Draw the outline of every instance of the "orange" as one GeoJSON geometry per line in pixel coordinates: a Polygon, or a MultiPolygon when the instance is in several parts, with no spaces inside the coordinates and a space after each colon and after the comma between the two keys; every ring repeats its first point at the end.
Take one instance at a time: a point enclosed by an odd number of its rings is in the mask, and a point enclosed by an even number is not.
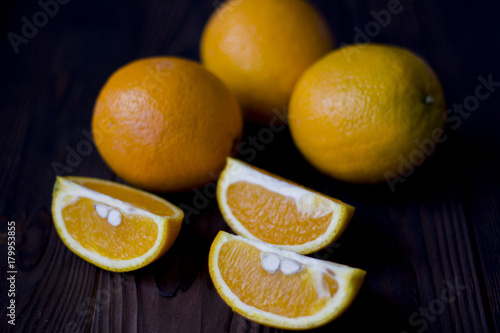
{"type": "Polygon", "coordinates": [[[138,269],[152,262],[163,255],[173,244],[180,230],[184,213],[172,204],[154,195],[123,185],[107,181],[92,178],[76,177],[57,177],[53,192],[52,211],[53,218],[56,229],[61,239],[70,250],[82,258],[97,266],[111,271],[120,272],[138,269]]]}
{"type": "Polygon", "coordinates": [[[225,220],[236,233],[245,237],[263,241],[285,249],[305,254],[311,253],[327,246],[338,238],[346,228],[354,212],[354,207],[320,193],[308,189],[275,175],[269,173],[232,158],[228,158],[226,166],[218,180],[217,195],[218,203],[225,220]]]}
{"type": "Polygon", "coordinates": [[[333,177],[346,181],[360,183],[374,183],[392,179],[401,175],[402,163],[411,161],[413,167],[422,163],[425,157],[421,147],[435,144],[442,132],[445,112],[445,102],[443,92],[437,76],[426,62],[408,50],[398,47],[373,44],[348,46],[329,53],[308,69],[299,80],[292,95],[289,111],[289,122],[293,140],[306,159],[319,170],[333,177]]]}
{"type": "Polygon", "coordinates": [[[226,157],[234,153],[241,137],[242,129],[242,116],[236,99],[221,81],[200,65],[195,62],[172,57],[156,57],[134,61],[117,70],[108,80],[102,89],[97,99],[92,120],[92,129],[97,148],[105,161],[115,173],[134,186],[154,191],[180,191],[202,185],[213,180],[215,175],[224,167],[226,157]]]}
{"type": "Polygon", "coordinates": [[[209,269],[211,277],[218,292],[227,304],[235,311],[247,318],[266,325],[286,329],[308,329],[320,326],[334,319],[349,307],[359,291],[366,271],[308,257],[277,248],[265,243],[236,236],[221,231],[214,240],[209,253],[209,269]]]}
{"type": "Polygon", "coordinates": [[[332,37],[328,27],[321,15],[303,0],[229,0],[219,7],[209,20],[203,32],[201,43],[201,58],[206,67],[220,77],[236,95],[248,120],[267,122],[274,118],[275,123],[282,120],[272,112],[275,108],[280,111],[286,106],[295,83],[304,70],[334,47],[332,37]]]}

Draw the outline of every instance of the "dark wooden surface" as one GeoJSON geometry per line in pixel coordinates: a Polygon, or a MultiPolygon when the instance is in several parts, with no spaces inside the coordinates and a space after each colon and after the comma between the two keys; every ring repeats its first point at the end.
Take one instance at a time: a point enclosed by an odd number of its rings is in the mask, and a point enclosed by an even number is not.
{"type": "MultiPolygon", "coordinates": [[[[231,311],[218,296],[208,275],[207,257],[210,244],[219,229],[227,230],[210,190],[204,196],[195,191],[164,196],[188,211],[180,236],[173,247],[162,259],[147,267],[127,274],[111,273],[97,268],[74,255],[63,245],[54,229],[50,212],[51,192],[55,178],[54,163],[67,164],[68,150],[85,149],[94,100],[106,79],[115,69],[134,59],[155,55],[175,55],[198,59],[198,44],[203,25],[219,1],[158,0],[144,1],[70,1],[15,52],[8,38],[8,33],[22,34],[23,16],[30,21],[41,8],[37,1],[2,1],[0,8],[0,115],[0,249],[0,332],[269,332],[274,330],[248,321],[231,311]],[[8,277],[6,237],[8,221],[16,221],[16,326],[7,324],[8,277]]],[[[335,245],[315,256],[367,270],[366,282],[351,308],[342,317],[317,331],[335,332],[500,332],[500,157],[500,91],[499,87],[467,113],[450,112],[456,120],[448,124],[445,140],[425,163],[392,192],[387,184],[368,186],[345,184],[324,176],[310,167],[294,147],[288,130],[274,133],[272,142],[254,148],[254,154],[239,155],[242,159],[356,206],[357,211],[348,229],[335,245]]],[[[372,30],[368,41],[396,44],[407,47],[424,57],[435,69],[442,81],[449,107],[472,101],[481,77],[500,82],[500,26],[498,22],[500,2],[402,0],[403,10],[379,31],[372,30]]],[[[317,0],[312,2],[328,19],[338,43],[353,43],[357,29],[364,31],[374,17],[370,12],[386,9],[389,1],[317,0]]],[[[69,174],[119,180],[108,168],[91,144],[91,150],[72,163],[69,174]]],[[[261,127],[247,125],[243,139],[258,135],[261,127]]]]}

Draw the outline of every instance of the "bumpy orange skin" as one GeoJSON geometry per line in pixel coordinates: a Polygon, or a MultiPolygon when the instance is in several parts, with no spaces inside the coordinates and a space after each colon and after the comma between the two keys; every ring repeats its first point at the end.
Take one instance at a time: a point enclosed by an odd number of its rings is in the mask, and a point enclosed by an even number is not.
{"type": "Polygon", "coordinates": [[[135,61],[117,70],[108,80],[97,98],[92,121],[92,129],[97,148],[103,158],[113,171],[132,185],[152,191],[179,191],[202,185],[214,179],[215,175],[224,167],[226,157],[234,153],[241,137],[243,123],[241,112],[235,97],[217,77],[195,62],[172,57],[157,57],[135,61]]]}
{"type": "Polygon", "coordinates": [[[308,69],[298,81],[291,98],[289,112],[289,123],[294,142],[309,162],[321,171],[333,177],[346,181],[358,183],[375,183],[390,179],[398,175],[402,159],[410,161],[420,157],[419,166],[425,157],[417,142],[433,140],[442,132],[445,115],[445,100],[439,80],[431,68],[420,58],[409,51],[402,48],[375,44],[347,46],[332,52],[321,59],[308,69]]]}
{"type": "Polygon", "coordinates": [[[306,68],[333,48],[333,39],[328,27],[323,18],[303,0],[231,0],[224,3],[211,17],[204,30],[201,42],[201,58],[206,67],[216,74],[236,95],[245,113],[247,119],[260,122],[267,122],[274,117],[279,121],[273,111],[273,107],[281,110],[287,105],[290,95],[297,80],[306,68]]]}

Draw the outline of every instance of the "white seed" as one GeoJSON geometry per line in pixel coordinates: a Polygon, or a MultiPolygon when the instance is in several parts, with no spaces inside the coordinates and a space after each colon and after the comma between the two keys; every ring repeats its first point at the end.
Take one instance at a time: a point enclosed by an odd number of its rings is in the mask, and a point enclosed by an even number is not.
{"type": "Polygon", "coordinates": [[[263,256],[261,260],[262,267],[268,272],[270,273],[274,273],[279,269],[280,265],[280,258],[277,254],[273,253],[269,253],[269,254],[263,256]]]}
{"type": "Polygon", "coordinates": [[[428,95],[425,100],[425,103],[428,105],[432,104],[434,102],[434,98],[432,96],[428,95]]]}
{"type": "Polygon", "coordinates": [[[113,226],[117,226],[121,223],[122,217],[121,213],[117,210],[112,208],[108,215],[107,219],[109,223],[113,226]]]}
{"type": "Polygon", "coordinates": [[[94,208],[99,216],[102,218],[106,218],[108,215],[110,209],[111,208],[103,204],[94,204],[94,208]]]}
{"type": "Polygon", "coordinates": [[[299,272],[302,268],[302,266],[297,262],[293,260],[289,259],[283,259],[281,260],[280,269],[282,272],[283,273],[287,275],[293,274],[299,272]]]}

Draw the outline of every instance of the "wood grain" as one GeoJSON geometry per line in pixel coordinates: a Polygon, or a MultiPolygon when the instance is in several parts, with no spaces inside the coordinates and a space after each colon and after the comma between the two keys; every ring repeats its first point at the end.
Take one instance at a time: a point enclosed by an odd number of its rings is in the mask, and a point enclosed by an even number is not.
{"type": "MultiPolygon", "coordinates": [[[[139,57],[167,54],[198,59],[198,44],[203,26],[218,2],[174,0],[164,1],[73,1],[60,6],[57,14],[15,53],[7,37],[9,32],[21,33],[22,17],[31,18],[41,7],[36,1],[24,1],[0,3],[0,28],[3,37],[0,43],[0,220],[1,245],[0,276],[1,304],[7,304],[6,223],[16,221],[16,291],[17,318],[15,327],[8,325],[6,305],[0,309],[0,332],[274,332],[278,330],[253,323],[232,312],[216,293],[208,273],[208,248],[219,229],[227,230],[212,194],[204,201],[196,191],[164,196],[172,202],[192,209],[173,248],[157,262],[138,271],[120,274],[103,271],[78,258],[63,245],[53,227],[50,209],[52,187],[55,179],[54,163],[71,164],[71,174],[119,180],[105,165],[93,146],[81,159],[68,160],[69,152],[87,143],[92,108],[99,90],[109,75],[120,66],[139,57]]],[[[445,141],[428,160],[392,192],[387,184],[368,186],[341,183],[318,173],[302,158],[293,144],[288,128],[275,133],[272,141],[251,155],[239,155],[242,159],[356,206],[357,210],[351,225],[334,246],[317,254],[321,258],[365,269],[369,273],[357,300],[343,316],[316,331],[335,332],[500,332],[500,228],[499,123],[500,91],[495,91],[455,128],[448,126],[445,141]]],[[[500,81],[500,27],[497,22],[500,4],[444,0],[440,2],[401,0],[403,8],[370,42],[397,44],[410,48],[425,58],[434,68],[441,79],[450,109],[474,94],[480,76],[500,81]]],[[[374,18],[373,13],[387,8],[388,2],[380,1],[311,1],[324,15],[333,29],[338,44],[355,42],[357,28],[363,31],[374,18]]],[[[244,140],[257,135],[262,127],[250,125],[245,128],[244,140]]]]}

